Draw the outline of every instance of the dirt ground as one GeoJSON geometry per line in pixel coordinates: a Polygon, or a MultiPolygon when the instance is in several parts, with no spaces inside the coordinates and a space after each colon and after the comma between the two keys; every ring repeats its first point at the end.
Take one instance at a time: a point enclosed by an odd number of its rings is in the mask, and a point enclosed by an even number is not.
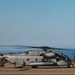
{"type": "MultiPolygon", "coordinates": [[[[34,69],[34,68],[29,67],[21,68],[14,68],[14,65],[13,65],[9,63],[7,63],[4,68],[1,68],[0,66],[0,75],[75,75],[75,68],[71,67],[72,68],[60,67],[47,67],[49,66],[46,67],[42,66],[44,67],[39,67],[34,69]]],[[[19,66],[18,64],[17,66],[19,66]]]]}

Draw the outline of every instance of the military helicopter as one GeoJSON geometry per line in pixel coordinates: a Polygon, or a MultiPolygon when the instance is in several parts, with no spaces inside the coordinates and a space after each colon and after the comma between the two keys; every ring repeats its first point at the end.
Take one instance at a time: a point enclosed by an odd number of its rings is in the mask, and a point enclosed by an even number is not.
{"type": "Polygon", "coordinates": [[[0,46],[7,47],[15,47],[19,49],[26,48],[31,48],[38,49],[42,49],[40,50],[31,50],[24,52],[26,53],[16,54],[8,54],[3,56],[4,59],[5,57],[4,61],[5,60],[9,61],[15,65],[17,63],[21,64],[23,67],[26,66],[32,66],[32,68],[37,68],[39,66],[65,66],[70,67],[71,63],[71,59],[67,56],[60,52],[56,51],[57,50],[67,50],[69,49],[57,48],[45,46],[39,46],[41,47],[33,46],[21,46],[17,45],[13,46],[4,45],[0,45],[0,46]]]}

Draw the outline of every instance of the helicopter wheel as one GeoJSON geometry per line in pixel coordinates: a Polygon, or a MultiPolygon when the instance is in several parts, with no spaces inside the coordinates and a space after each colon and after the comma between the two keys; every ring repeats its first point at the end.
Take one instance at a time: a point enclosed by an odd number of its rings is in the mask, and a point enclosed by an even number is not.
{"type": "Polygon", "coordinates": [[[70,68],[70,65],[68,65],[67,68],[70,68]]]}
{"type": "Polygon", "coordinates": [[[32,66],[32,68],[38,68],[38,66],[32,66]]]}
{"type": "Polygon", "coordinates": [[[16,62],[12,63],[14,64],[14,68],[16,68],[16,62]]]}
{"type": "Polygon", "coordinates": [[[23,61],[22,67],[25,67],[26,66],[26,62],[23,61]]]}

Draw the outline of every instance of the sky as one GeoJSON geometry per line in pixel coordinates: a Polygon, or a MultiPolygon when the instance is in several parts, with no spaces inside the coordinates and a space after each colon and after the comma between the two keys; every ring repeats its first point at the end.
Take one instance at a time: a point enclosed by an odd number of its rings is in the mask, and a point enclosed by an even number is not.
{"type": "Polygon", "coordinates": [[[75,49],[75,0],[0,0],[0,45],[21,45],[38,46],[48,46],[55,47],[70,48],[75,49]]]}

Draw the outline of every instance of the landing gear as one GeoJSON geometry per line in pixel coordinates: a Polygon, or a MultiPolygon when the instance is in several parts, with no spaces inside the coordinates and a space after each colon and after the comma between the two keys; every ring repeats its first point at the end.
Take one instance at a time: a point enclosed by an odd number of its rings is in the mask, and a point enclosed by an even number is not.
{"type": "Polygon", "coordinates": [[[15,68],[16,68],[16,62],[13,63],[15,68]]]}
{"type": "Polygon", "coordinates": [[[0,61],[0,67],[4,67],[6,65],[4,65],[6,62],[5,58],[1,58],[0,61]]]}
{"type": "Polygon", "coordinates": [[[68,65],[67,68],[70,68],[70,65],[68,65]]]}
{"type": "Polygon", "coordinates": [[[38,68],[38,66],[32,66],[32,68],[38,68]]]}
{"type": "Polygon", "coordinates": [[[23,61],[23,63],[22,67],[25,67],[26,66],[26,62],[23,61]]]}
{"type": "Polygon", "coordinates": [[[4,67],[5,65],[4,64],[0,64],[0,67],[4,67]]]}

